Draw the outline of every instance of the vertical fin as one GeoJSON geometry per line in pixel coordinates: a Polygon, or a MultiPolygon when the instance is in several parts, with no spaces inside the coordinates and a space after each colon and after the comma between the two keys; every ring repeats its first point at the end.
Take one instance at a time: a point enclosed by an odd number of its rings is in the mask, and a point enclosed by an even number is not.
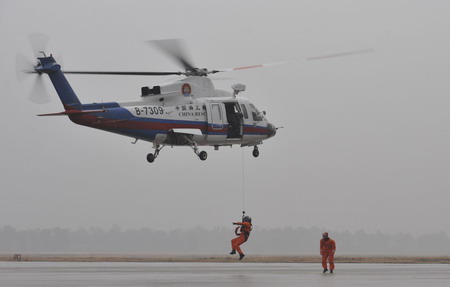
{"type": "Polygon", "coordinates": [[[82,108],[81,103],[70,85],[61,70],[61,65],[57,64],[54,58],[50,55],[49,57],[38,58],[41,64],[35,68],[37,73],[44,73],[48,74],[65,109],[66,110],[81,110],[82,108]]]}

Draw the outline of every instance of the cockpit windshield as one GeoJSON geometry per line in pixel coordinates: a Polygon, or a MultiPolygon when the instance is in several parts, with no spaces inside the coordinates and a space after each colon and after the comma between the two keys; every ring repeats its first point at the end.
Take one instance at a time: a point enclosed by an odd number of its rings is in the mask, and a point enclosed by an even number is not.
{"type": "Polygon", "coordinates": [[[252,104],[249,104],[252,116],[254,121],[259,121],[263,120],[263,114],[259,112],[257,108],[252,104]]]}

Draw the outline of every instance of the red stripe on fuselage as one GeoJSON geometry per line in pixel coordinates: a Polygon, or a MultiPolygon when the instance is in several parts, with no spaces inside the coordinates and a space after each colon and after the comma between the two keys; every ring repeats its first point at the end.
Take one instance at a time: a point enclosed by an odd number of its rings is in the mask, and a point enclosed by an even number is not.
{"type": "Polygon", "coordinates": [[[206,123],[192,124],[194,123],[181,123],[180,121],[168,122],[160,122],[148,120],[137,120],[136,118],[122,119],[115,119],[93,116],[95,115],[74,115],[69,117],[72,121],[78,124],[95,128],[107,130],[109,131],[113,129],[126,129],[132,131],[139,130],[158,131],[167,132],[172,129],[176,128],[180,128],[199,129],[204,133],[207,131],[207,127],[206,123]]]}
{"type": "MultiPolygon", "coordinates": [[[[213,127],[204,122],[196,124],[191,122],[183,123],[179,121],[169,122],[160,122],[153,120],[137,119],[133,117],[126,119],[113,119],[100,116],[96,116],[91,114],[75,114],[68,117],[75,123],[81,125],[108,131],[113,132],[120,129],[117,133],[134,137],[135,131],[153,131],[156,133],[167,133],[169,130],[178,128],[193,129],[200,129],[203,134],[226,134],[228,131],[228,125],[223,125],[223,127],[219,129],[213,129],[213,127]],[[129,133],[125,131],[129,129],[129,133]]],[[[266,127],[244,126],[243,134],[254,135],[267,135],[268,131],[266,127]]]]}
{"type": "Polygon", "coordinates": [[[244,134],[250,134],[263,135],[267,135],[268,133],[268,129],[264,127],[245,126],[244,126],[244,134]]]}

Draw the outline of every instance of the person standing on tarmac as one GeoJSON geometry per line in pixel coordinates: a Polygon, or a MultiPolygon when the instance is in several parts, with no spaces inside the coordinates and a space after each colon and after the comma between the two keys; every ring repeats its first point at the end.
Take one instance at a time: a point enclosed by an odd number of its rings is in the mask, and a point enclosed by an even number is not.
{"type": "Polygon", "coordinates": [[[240,256],[239,260],[243,259],[245,255],[241,249],[240,246],[248,240],[250,233],[252,229],[251,217],[247,216],[246,216],[241,220],[244,222],[233,222],[233,225],[240,225],[235,229],[235,233],[238,237],[235,238],[231,240],[231,244],[232,250],[230,253],[231,255],[236,254],[236,250],[240,256]],[[241,230],[238,232],[239,228],[241,230]]]}
{"type": "Polygon", "coordinates": [[[334,263],[334,255],[336,248],[336,244],[334,240],[328,237],[328,232],[324,232],[322,235],[323,238],[320,241],[320,253],[322,257],[322,265],[324,269],[322,273],[326,273],[328,270],[327,265],[327,261],[328,259],[330,269],[330,273],[332,273],[335,268],[334,263]]]}

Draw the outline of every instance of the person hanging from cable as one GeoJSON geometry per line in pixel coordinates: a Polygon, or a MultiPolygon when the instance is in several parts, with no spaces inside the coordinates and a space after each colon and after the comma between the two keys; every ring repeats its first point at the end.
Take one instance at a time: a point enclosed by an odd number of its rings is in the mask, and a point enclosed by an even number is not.
{"type": "Polygon", "coordinates": [[[249,237],[252,230],[252,225],[251,221],[252,221],[251,217],[247,216],[243,216],[242,222],[233,222],[233,225],[238,225],[235,230],[235,234],[239,237],[237,237],[231,240],[231,244],[232,250],[230,253],[231,255],[236,254],[236,250],[239,255],[239,260],[243,259],[245,255],[241,249],[240,246],[241,245],[247,241],[249,237]]]}

